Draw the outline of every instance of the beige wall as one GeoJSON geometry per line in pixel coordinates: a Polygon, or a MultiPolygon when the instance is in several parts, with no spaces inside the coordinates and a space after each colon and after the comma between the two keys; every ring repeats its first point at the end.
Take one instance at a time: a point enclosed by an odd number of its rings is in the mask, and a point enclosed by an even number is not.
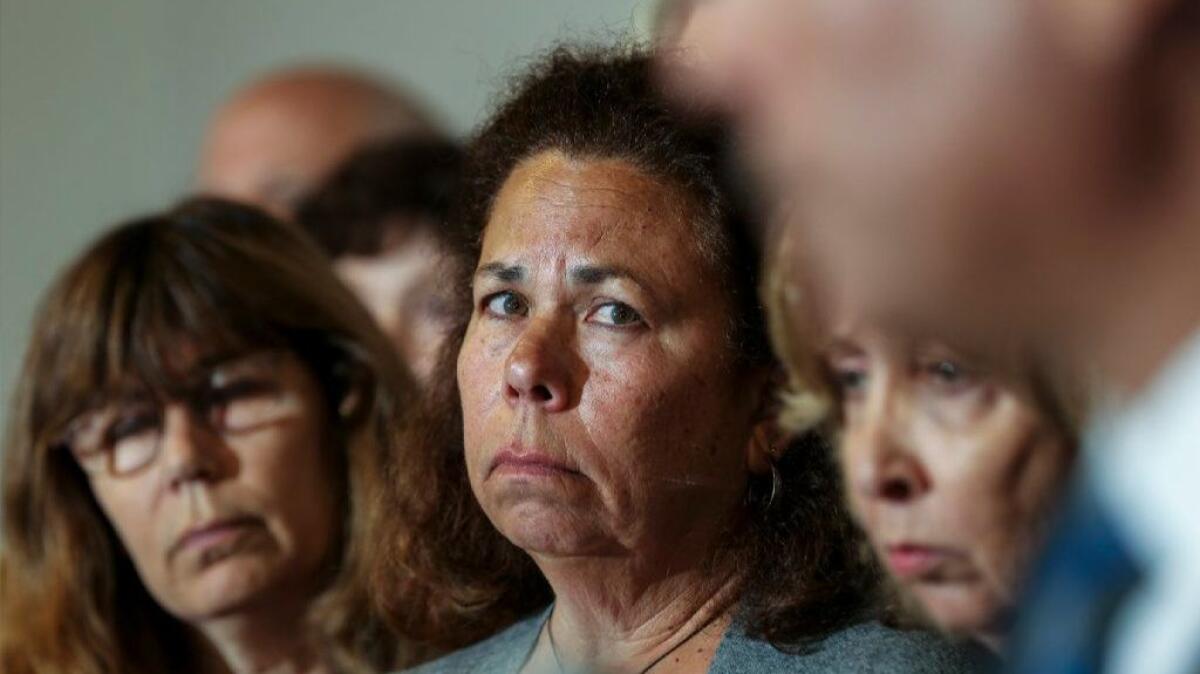
{"type": "Polygon", "coordinates": [[[0,400],[9,401],[31,319],[40,294],[62,265],[105,226],[133,214],[162,207],[186,189],[206,116],[228,90],[263,70],[297,61],[336,61],[364,66],[411,85],[448,118],[451,129],[465,133],[480,117],[490,94],[520,59],[563,37],[606,39],[628,33],[645,23],[652,0],[206,0],[0,0],[0,400]]]}

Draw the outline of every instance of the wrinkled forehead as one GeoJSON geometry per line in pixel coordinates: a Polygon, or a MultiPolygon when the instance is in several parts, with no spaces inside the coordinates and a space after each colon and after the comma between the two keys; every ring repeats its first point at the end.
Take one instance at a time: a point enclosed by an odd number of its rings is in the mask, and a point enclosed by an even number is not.
{"type": "Polygon", "coordinates": [[[697,241],[697,209],[679,188],[621,159],[579,159],[548,151],[523,161],[511,172],[495,199],[483,239],[481,261],[526,256],[528,265],[553,260],[619,261],[625,265],[657,269],[676,261],[694,268],[701,261],[697,241]]]}

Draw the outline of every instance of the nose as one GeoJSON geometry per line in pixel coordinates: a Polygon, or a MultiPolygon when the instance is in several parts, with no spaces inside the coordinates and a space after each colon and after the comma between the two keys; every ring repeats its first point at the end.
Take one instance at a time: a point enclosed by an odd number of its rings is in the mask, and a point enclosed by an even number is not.
{"type": "Polygon", "coordinates": [[[559,412],[572,408],[577,401],[577,370],[581,369],[572,339],[567,330],[561,329],[552,318],[531,321],[508,356],[505,365],[504,397],[511,406],[532,406],[547,412],[559,412]]]}
{"type": "Polygon", "coordinates": [[[877,499],[898,504],[913,501],[927,490],[927,479],[919,464],[906,455],[893,454],[878,462],[870,488],[877,499]]]}
{"type": "Polygon", "coordinates": [[[866,419],[860,420],[860,428],[845,437],[847,455],[854,464],[851,468],[854,486],[863,497],[880,503],[903,505],[917,500],[931,488],[929,475],[912,448],[902,413],[885,406],[880,406],[868,413],[866,419]]]}
{"type": "Polygon", "coordinates": [[[204,424],[196,421],[194,414],[183,405],[171,404],[164,410],[160,442],[160,458],[170,489],[177,489],[191,482],[218,480],[223,473],[225,461],[222,451],[222,439],[204,424]]]}

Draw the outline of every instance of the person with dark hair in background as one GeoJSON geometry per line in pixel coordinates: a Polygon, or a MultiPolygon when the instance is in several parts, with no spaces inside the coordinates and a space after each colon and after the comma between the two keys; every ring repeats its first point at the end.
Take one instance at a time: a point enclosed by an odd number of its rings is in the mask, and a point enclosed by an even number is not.
{"type": "Polygon", "coordinates": [[[296,222],[311,234],[333,260],[335,271],[368,308],[416,377],[425,383],[432,374],[441,348],[452,322],[450,293],[455,289],[445,282],[450,273],[448,255],[456,243],[445,221],[458,190],[462,159],[462,149],[448,140],[400,138],[364,147],[342,165],[298,207],[296,222]]]}
{"type": "Polygon", "coordinates": [[[397,136],[428,138],[443,136],[443,131],[422,102],[393,84],[372,75],[349,68],[329,66],[296,66],[267,74],[234,93],[214,114],[201,149],[196,186],[201,192],[254,204],[283,219],[290,219],[298,202],[353,152],[371,142],[397,136]]]}
{"type": "Polygon", "coordinates": [[[370,591],[386,475],[404,451],[398,443],[403,420],[415,401],[414,388],[385,338],[307,238],[253,208],[219,200],[194,200],[111,229],[83,252],[48,291],[36,318],[4,447],[2,537],[0,541],[0,668],[7,674],[106,674],[378,671],[416,661],[393,633],[370,591]]]}
{"type": "Polygon", "coordinates": [[[1010,653],[1014,672],[1200,672],[1200,496],[1193,479],[1200,470],[1200,269],[1200,3],[1196,0],[1068,0],[849,2],[822,0],[710,0],[693,4],[686,59],[665,58],[672,87],[692,106],[700,99],[737,118],[769,184],[795,203],[799,233],[821,267],[802,267],[815,294],[843,284],[857,287],[879,307],[922,329],[991,351],[1017,339],[1028,342],[1068,369],[1096,373],[1104,399],[1085,435],[1081,472],[1042,562],[1037,565],[1010,653]]]}
{"type": "Polygon", "coordinates": [[[395,599],[430,608],[408,636],[418,641],[451,635],[481,616],[510,611],[513,588],[526,613],[508,630],[418,669],[423,672],[923,672],[962,671],[962,653],[929,633],[892,630],[877,622],[876,569],[865,559],[841,501],[827,446],[812,434],[786,447],[775,441],[772,419],[777,367],[769,349],[757,294],[757,255],[745,237],[747,223],[721,173],[723,136],[717,127],[687,125],[656,98],[649,57],[635,50],[575,51],[562,47],[531,67],[470,143],[457,224],[474,235],[469,273],[472,295],[457,361],[461,437],[405,470],[394,541],[411,593],[395,599]]]}

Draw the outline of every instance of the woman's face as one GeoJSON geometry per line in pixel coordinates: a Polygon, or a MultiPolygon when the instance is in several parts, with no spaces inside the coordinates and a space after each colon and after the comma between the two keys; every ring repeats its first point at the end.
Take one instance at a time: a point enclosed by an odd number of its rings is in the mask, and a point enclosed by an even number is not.
{"type": "Polygon", "coordinates": [[[691,207],[669,186],[620,160],[575,160],[553,151],[526,159],[513,170],[497,196],[486,230],[473,286],[474,309],[457,368],[462,397],[467,465],[472,489],[491,520],[506,537],[536,556],[619,553],[696,542],[724,523],[741,500],[747,473],[747,449],[757,406],[753,378],[734,364],[728,334],[731,311],[727,293],[696,245],[691,207]]]}
{"type": "Polygon", "coordinates": [[[453,317],[443,280],[447,256],[445,250],[432,234],[422,230],[423,224],[398,224],[396,230],[413,232],[399,241],[386,243],[382,253],[371,256],[343,256],[334,261],[334,267],[339,276],[356,294],[389,337],[405,363],[421,383],[427,383],[432,376],[445,338],[451,327],[453,317]]]}
{"type": "Polygon", "coordinates": [[[850,502],[881,560],[904,591],[916,599],[938,624],[950,631],[986,636],[998,634],[1000,618],[1009,606],[1032,547],[1037,541],[1047,507],[1065,475],[1071,449],[1031,404],[1029,392],[991,376],[939,342],[905,337],[851,321],[840,322],[825,353],[826,365],[838,388],[842,412],[841,456],[850,502]]]}
{"type": "Polygon", "coordinates": [[[261,352],[203,367],[193,364],[179,380],[192,402],[171,401],[164,405],[139,395],[115,401],[81,419],[70,444],[87,473],[96,498],[110,520],[148,590],[165,609],[183,621],[195,623],[273,602],[290,602],[313,595],[338,532],[339,508],[327,439],[328,413],[316,381],[298,358],[283,352],[261,352]]]}

